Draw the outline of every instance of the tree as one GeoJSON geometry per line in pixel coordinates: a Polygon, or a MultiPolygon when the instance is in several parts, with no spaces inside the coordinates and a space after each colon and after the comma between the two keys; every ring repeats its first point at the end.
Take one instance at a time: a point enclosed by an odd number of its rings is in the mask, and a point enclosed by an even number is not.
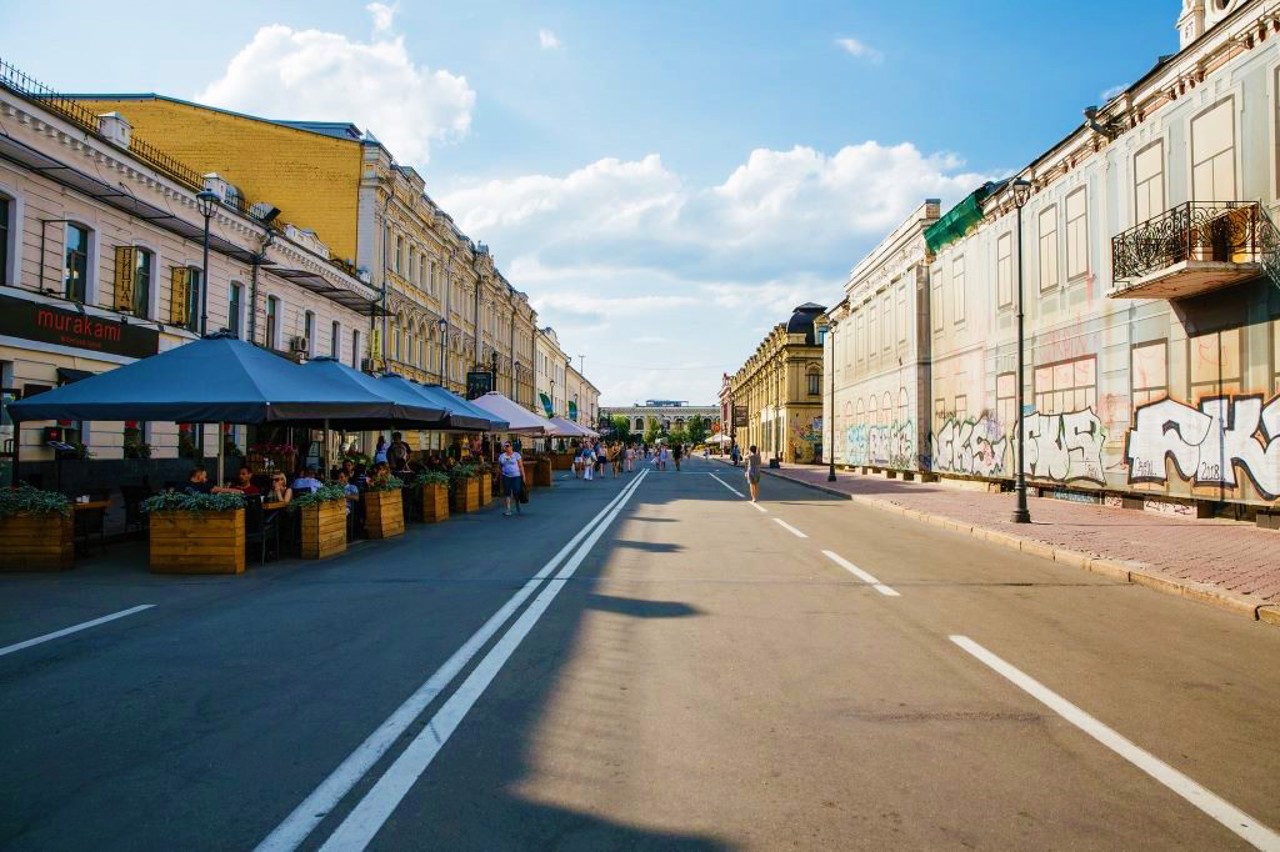
{"type": "Polygon", "coordinates": [[[668,436],[671,445],[684,445],[690,443],[687,433],[684,428],[678,427],[670,432],[668,436]]]}
{"type": "Polygon", "coordinates": [[[663,433],[660,421],[651,416],[646,418],[646,423],[643,438],[644,443],[648,445],[656,444],[663,433]]]}
{"type": "Polygon", "coordinates": [[[700,415],[694,415],[686,421],[685,432],[687,442],[692,445],[704,444],[708,437],[709,433],[708,421],[700,415]]]}
{"type": "Polygon", "coordinates": [[[610,423],[614,438],[626,445],[632,444],[633,436],[630,430],[630,418],[622,415],[616,415],[611,418],[610,423]]]}

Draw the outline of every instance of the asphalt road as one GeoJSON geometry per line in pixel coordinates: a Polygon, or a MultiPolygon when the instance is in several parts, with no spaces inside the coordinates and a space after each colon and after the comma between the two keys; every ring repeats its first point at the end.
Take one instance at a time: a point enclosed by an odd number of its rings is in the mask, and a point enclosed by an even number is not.
{"type": "Polygon", "coordinates": [[[561,481],[513,519],[491,510],[353,549],[326,563],[275,563],[238,578],[150,577],[140,548],[120,548],[63,576],[0,575],[0,848],[29,850],[501,849],[1280,848],[1280,631],[1204,606],[1112,581],[766,478],[759,507],[740,499],[741,472],[697,461],[674,470],[593,483],[561,481]],[[153,607],[37,644],[14,647],[40,636],[147,603],[153,607]]]}

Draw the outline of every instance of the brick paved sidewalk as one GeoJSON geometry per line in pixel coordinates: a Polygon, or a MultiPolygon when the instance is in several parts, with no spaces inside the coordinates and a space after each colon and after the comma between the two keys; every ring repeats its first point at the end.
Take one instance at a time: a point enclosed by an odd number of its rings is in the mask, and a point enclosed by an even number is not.
{"type": "Polygon", "coordinates": [[[1127,564],[1134,574],[1132,580],[1155,586],[1178,586],[1164,589],[1208,600],[1248,612],[1264,606],[1267,610],[1253,614],[1280,622],[1280,533],[1232,521],[1183,519],[1145,512],[1074,503],[1048,498],[1029,498],[1033,524],[1020,526],[1008,520],[1014,505],[1014,495],[971,491],[937,483],[918,483],[887,479],[881,474],[861,474],[837,471],[837,482],[828,482],[826,467],[790,466],[764,473],[843,493],[861,502],[870,501],[951,526],[1010,545],[1010,536],[1024,540],[1023,550],[1053,557],[1052,548],[1071,552],[1058,559],[1080,563],[1080,554],[1127,564]]]}

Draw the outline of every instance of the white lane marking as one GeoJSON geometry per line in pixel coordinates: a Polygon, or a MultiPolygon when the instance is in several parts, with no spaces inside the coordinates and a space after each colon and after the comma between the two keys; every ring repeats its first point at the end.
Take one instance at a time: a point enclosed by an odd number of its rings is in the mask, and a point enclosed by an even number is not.
{"type": "Polygon", "coordinates": [[[1264,850],[1280,850],[1280,835],[1140,747],[966,636],[952,635],[949,640],[1048,707],[1066,720],[1152,777],[1257,848],[1264,850]]]}
{"type": "Polygon", "coordinates": [[[714,479],[740,498],[746,497],[743,493],[734,488],[714,474],[708,474],[714,479]]]}
{"type": "Polygon", "coordinates": [[[55,639],[72,634],[155,607],[154,603],[137,606],[63,629],[39,636],[35,638],[0,648],[0,657],[12,653],[55,639]]]}
{"type": "Polygon", "coordinates": [[[647,471],[630,485],[619,502],[581,545],[572,557],[486,655],[467,678],[339,826],[321,848],[321,852],[330,852],[365,849],[449,739],[473,706],[539,620],[644,479],[647,471]]]}
{"type": "Polygon", "coordinates": [[[831,551],[825,549],[822,553],[831,560],[873,587],[883,595],[893,597],[900,597],[899,593],[892,588],[880,582],[876,577],[831,551]]]}
{"type": "MultiPolygon", "coordinates": [[[[257,846],[255,852],[285,852],[296,849],[337,804],[367,773],[432,701],[470,661],[513,614],[589,533],[591,529],[628,495],[625,488],[594,517],[513,596],[359,746],[257,846]]],[[[639,484],[639,477],[630,487],[639,484]]]]}
{"type": "Polygon", "coordinates": [[[779,518],[774,517],[773,520],[794,535],[800,538],[808,538],[807,535],[798,529],[779,518]]]}
{"type": "Polygon", "coordinates": [[[762,513],[768,513],[768,510],[758,503],[748,503],[758,511],[762,513]]]}

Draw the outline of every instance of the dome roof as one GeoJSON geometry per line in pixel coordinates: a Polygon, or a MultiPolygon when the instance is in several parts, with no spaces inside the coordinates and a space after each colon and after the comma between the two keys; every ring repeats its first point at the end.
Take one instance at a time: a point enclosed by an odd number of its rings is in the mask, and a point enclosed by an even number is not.
{"type": "Polygon", "coordinates": [[[809,302],[795,308],[793,314],[787,323],[786,330],[788,334],[805,334],[805,343],[812,345],[816,343],[816,338],[814,326],[816,319],[827,310],[824,306],[809,302]]]}

